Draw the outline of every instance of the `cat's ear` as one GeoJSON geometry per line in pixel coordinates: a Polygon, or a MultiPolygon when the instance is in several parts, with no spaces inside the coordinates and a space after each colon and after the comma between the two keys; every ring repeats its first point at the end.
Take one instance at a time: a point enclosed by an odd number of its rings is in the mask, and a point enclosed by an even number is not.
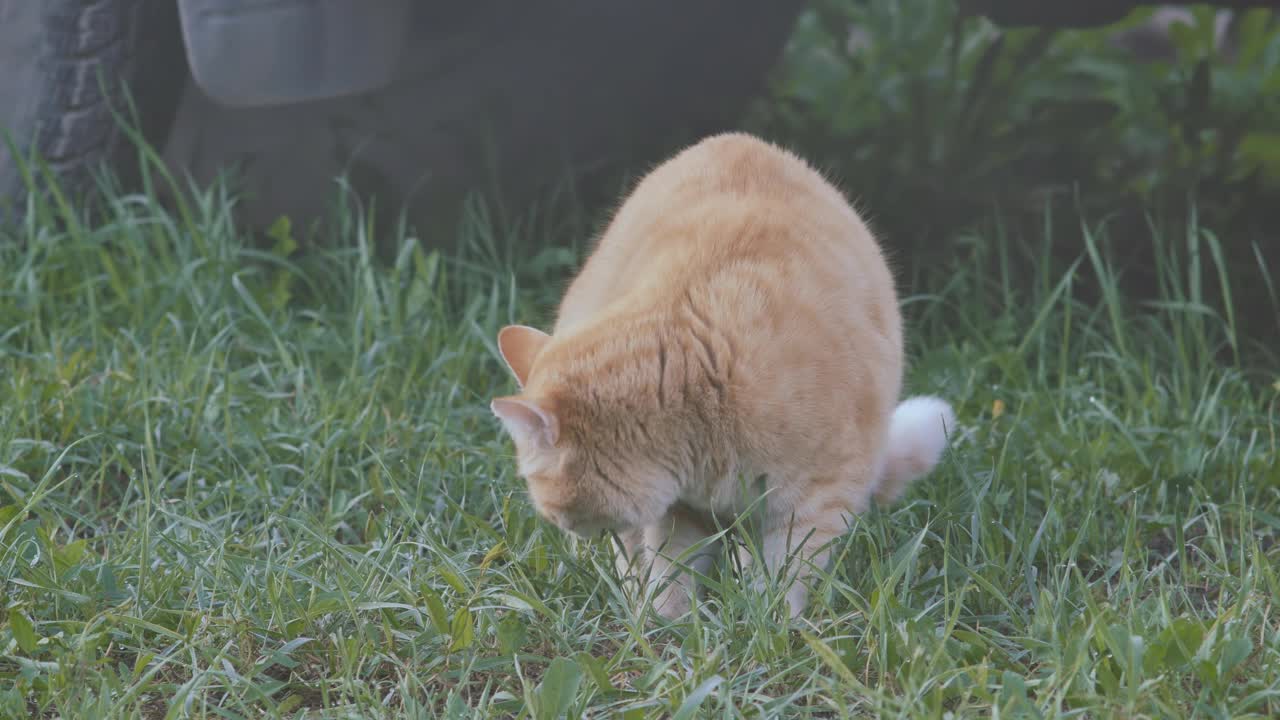
{"type": "Polygon", "coordinates": [[[554,412],[544,404],[518,396],[495,398],[491,403],[491,410],[503,423],[508,433],[519,442],[546,449],[554,446],[559,437],[559,422],[554,412]]]}
{"type": "Polygon", "coordinates": [[[497,337],[498,348],[505,362],[515,377],[522,388],[526,383],[531,366],[538,353],[550,338],[548,334],[531,327],[518,325],[510,325],[501,329],[497,337]]]}

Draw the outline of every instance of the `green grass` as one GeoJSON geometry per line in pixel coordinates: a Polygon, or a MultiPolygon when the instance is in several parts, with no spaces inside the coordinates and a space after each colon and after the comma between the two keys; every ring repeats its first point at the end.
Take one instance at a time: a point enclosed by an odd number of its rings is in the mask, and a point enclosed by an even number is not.
{"type": "Polygon", "coordinates": [[[492,337],[503,322],[545,320],[568,267],[564,250],[529,257],[512,248],[546,243],[545,222],[499,225],[475,206],[458,238],[418,240],[346,217],[335,242],[297,250],[286,224],[277,225],[271,250],[250,243],[233,230],[230,200],[215,192],[172,214],[143,197],[119,198],[95,224],[30,218],[21,245],[0,245],[0,717],[410,717],[509,716],[738,717],[742,716],[1265,717],[1280,714],[1278,386],[1274,339],[1238,337],[1236,312],[1275,313],[1272,307],[1235,308],[1232,282],[1270,283],[1272,269],[1259,260],[1256,277],[1219,282],[1217,240],[1193,224],[1127,243],[1157,244],[1161,295],[1130,299],[1104,227],[1084,223],[1087,251],[1071,266],[1050,265],[1049,238],[983,237],[947,266],[911,272],[909,389],[952,398],[962,424],[943,466],[892,509],[870,512],[838,545],[838,561],[801,622],[787,624],[781,588],[754,596],[725,564],[710,577],[710,596],[688,622],[664,627],[625,603],[602,543],[574,543],[536,519],[486,401],[512,388],[496,357],[492,337]],[[374,237],[391,238],[388,260],[373,252],[374,237]]]}

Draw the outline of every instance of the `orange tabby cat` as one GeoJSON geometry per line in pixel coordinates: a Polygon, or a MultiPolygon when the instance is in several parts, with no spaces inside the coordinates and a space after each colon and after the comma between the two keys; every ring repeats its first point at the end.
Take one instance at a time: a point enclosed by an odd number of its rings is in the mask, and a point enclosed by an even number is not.
{"type": "Polygon", "coordinates": [[[522,389],[518,395],[494,399],[491,407],[515,442],[520,474],[526,478],[536,511],[562,529],[583,536],[614,529],[621,540],[619,570],[646,578],[656,610],[668,618],[687,613],[694,584],[681,565],[706,573],[711,545],[691,557],[686,552],[732,518],[753,501],[741,480],[764,476],[763,560],[772,572],[786,564],[799,576],[786,595],[793,616],[803,611],[812,570],[827,563],[829,542],[844,532],[852,515],[901,496],[907,483],[936,466],[955,418],[947,402],[922,396],[898,403],[904,366],[901,322],[892,276],[872,234],[841,194],[798,157],[746,134],[726,134],[703,140],[653,170],[625,201],[563,298],[552,335],[524,326],[506,326],[498,336],[499,349],[522,389]]]}

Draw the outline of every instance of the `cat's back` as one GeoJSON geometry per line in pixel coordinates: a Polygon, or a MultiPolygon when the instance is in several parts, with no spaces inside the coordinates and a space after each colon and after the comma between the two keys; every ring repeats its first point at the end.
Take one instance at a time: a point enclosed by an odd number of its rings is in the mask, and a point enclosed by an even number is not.
{"type": "Polygon", "coordinates": [[[801,159],[786,150],[744,133],[726,133],[705,139],[673,156],[642,179],[618,210],[590,257],[563,297],[556,332],[575,326],[626,301],[632,304],[662,300],[682,293],[689,286],[704,285],[732,267],[771,265],[789,276],[806,271],[803,264],[822,265],[837,284],[861,267],[877,286],[891,282],[879,250],[865,225],[838,190],[801,159]]]}
{"type": "MultiPolygon", "coordinates": [[[[619,209],[590,258],[564,296],[546,363],[572,369],[575,385],[590,381],[597,396],[626,398],[627,407],[646,407],[655,400],[660,415],[673,392],[696,410],[686,417],[715,418],[720,447],[703,431],[710,457],[736,457],[754,472],[785,477],[792,460],[804,466],[804,472],[835,477],[847,466],[873,467],[901,386],[902,352],[901,322],[892,275],[874,237],[841,193],[797,156],[744,134],[714,136],[678,154],[645,177],[619,209]]],[[[700,507],[717,504],[708,497],[690,500],[700,507]]]]}

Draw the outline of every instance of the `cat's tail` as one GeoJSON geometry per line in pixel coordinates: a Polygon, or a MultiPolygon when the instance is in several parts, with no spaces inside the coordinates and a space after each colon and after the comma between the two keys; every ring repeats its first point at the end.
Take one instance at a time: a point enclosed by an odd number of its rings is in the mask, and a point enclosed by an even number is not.
{"type": "Polygon", "coordinates": [[[887,459],[874,494],[877,503],[883,505],[897,501],[911,482],[928,473],[937,465],[947,444],[949,434],[954,432],[956,423],[953,409],[945,400],[931,396],[919,396],[906,399],[895,408],[890,421],[887,459]]]}

